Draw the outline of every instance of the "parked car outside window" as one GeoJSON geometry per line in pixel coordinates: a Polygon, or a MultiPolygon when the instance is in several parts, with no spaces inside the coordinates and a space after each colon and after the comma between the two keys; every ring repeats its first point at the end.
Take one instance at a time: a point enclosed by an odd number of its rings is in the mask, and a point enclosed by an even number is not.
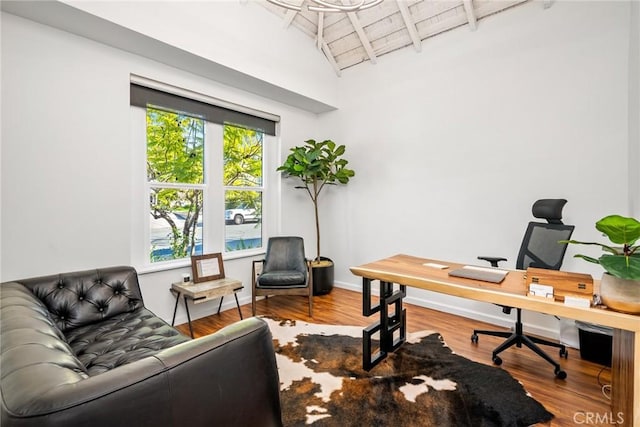
{"type": "Polygon", "coordinates": [[[258,220],[258,216],[256,214],[256,210],[252,208],[248,208],[244,206],[240,206],[240,207],[228,209],[225,210],[225,222],[228,224],[234,224],[238,225],[242,224],[246,222],[253,222],[258,220]]]}

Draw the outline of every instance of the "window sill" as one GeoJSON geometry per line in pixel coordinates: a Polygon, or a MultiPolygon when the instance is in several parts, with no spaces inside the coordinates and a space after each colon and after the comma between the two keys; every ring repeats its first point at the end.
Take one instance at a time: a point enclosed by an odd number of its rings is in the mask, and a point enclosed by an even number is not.
{"type": "MultiPolygon", "coordinates": [[[[153,274],[154,273],[192,267],[190,259],[181,259],[183,260],[169,261],[151,265],[147,265],[137,268],[136,269],[139,275],[153,274]]],[[[223,261],[228,261],[258,256],[262,256],[266,253],[264,248],[256,250],[252,250],[243,251],[240,253],[235,252],[223,253],[223,261]]]]}
{"type": "Polygon", "coordinates": [[[150,274],[160,272],[186,268],[191,266],[191,262],[188,258],[183,260],[160,263],[159,264],[147,265],[137,268],[138,274],[141,275],[150,274]]]}

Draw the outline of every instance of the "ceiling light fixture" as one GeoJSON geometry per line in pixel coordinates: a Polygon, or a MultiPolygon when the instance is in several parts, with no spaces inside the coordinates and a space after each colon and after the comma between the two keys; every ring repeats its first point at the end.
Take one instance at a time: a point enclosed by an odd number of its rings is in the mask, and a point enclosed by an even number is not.
{"type": "MultiPolygon", "coordinates": [[[[370,8],[379,4],[384,0],[359,0],[354,4],[344,5],[340,3],[340,0],[336,0],[338,3],[322,0],[308,0],[315,5],[307,5],[307,10],[315,12],[354,12],[370,8]]],[[[284,0],[266,0],[269,2],[278,6],[299,12],[302,12],[302,7],[298,5],[292,4],[284,0]]]]}

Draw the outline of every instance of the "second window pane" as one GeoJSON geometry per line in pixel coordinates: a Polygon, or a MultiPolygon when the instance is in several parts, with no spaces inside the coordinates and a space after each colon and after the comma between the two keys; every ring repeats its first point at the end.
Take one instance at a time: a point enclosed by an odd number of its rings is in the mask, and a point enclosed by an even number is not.
{"type": "Polygon", "coordinates": [[[257,248],[262,247],[262,193],[258,191],[236,190],[229,190],[225,192],[225,251],[233,251],[257,248]]]}

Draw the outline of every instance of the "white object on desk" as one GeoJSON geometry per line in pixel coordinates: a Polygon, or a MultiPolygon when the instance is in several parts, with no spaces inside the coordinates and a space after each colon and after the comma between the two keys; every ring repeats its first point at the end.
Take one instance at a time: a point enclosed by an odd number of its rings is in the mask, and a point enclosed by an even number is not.
{"type": "Polygon", "coordinates": [[[554,299],[554,290],[553,286],[540,284],[533,284],[533,283],[529,285],[529,296],[535,296],[549,298],[554,299]]]}
{"type": "Polygon", "coordinates": [[[564,298],[564,304],[570,306],[586,308],[590,308],[591,304],[591,299],[583,297],[572,296],[567,294],[564,298]]]}
{"type": "Polygon", "coordinates": [[[449,267],[446,265],[429,262],[423,264],[424,266],[434,268],[441,269],[445,269],[449,267]]]}

